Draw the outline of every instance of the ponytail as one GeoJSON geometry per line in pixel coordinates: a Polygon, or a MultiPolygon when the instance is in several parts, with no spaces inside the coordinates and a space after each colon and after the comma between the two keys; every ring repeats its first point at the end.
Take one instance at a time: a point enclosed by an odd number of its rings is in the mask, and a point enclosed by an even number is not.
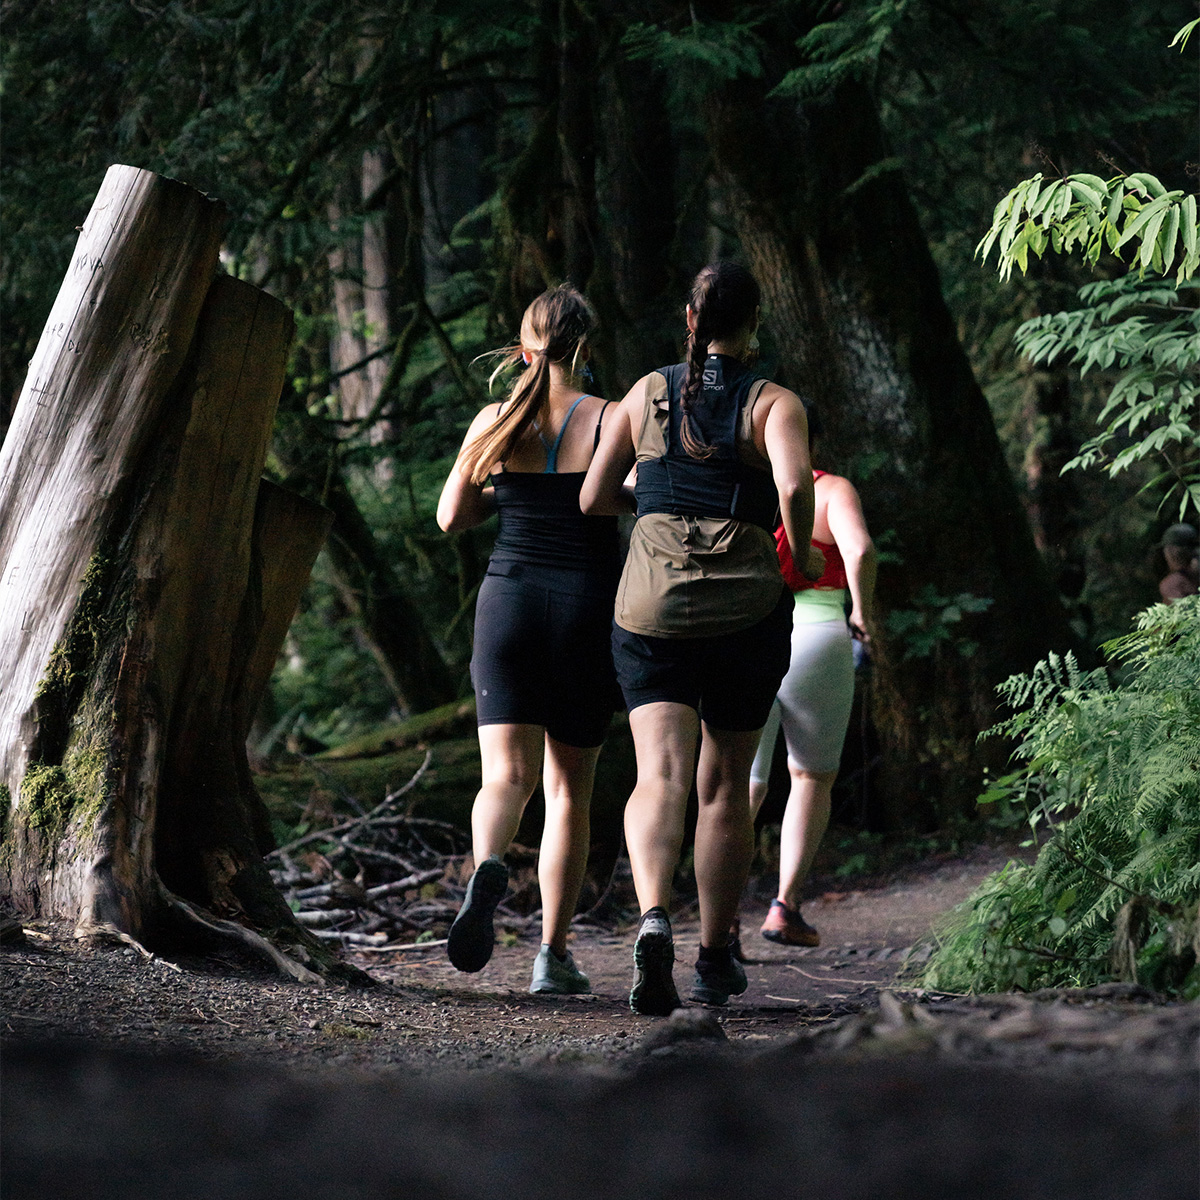
{"type": "Polygon", "coordinates": [[[551,380],[550,363],[560,363],[574,374],[595,324],[595,317],[585,298],[571,285],[563,284],[544,293],[530,304],[523,317],[519,344],[497,352],[502,358],[489,379],[489,386],[502,371],[529,355],[529,361],[512,388],[509,405],[486,430],[461,450],[457,462],[459,469],[476,485],[483,485],[496,465],[505,461],[533,422],[547,411],[551,380]]]}
{"type": "MultiPolygon", "coordinates": [[[[703,370],[710,338],[700,333],[700,322],[697,318],[697,331],[689,330],[687,342],[687,373],[680,395],[681,413],[680,438],[684,449],[689,456],[703,460],[709,458],[715,452],[715,448],[702,442],[695,434],[692,427],[691,407],[698,395],[703,376],[703,370]]],[[[697,311],[693,304],[693,312],[697,311]]]]}
{"type": "Polygon", "coordinates": [[[691,407],[699,396],[709,344],[740,332],[753,320],[761,295],[757,282],[747,269],[735,263],[722,261],[706,266],[697,276],[693,284],[690,301],[695,329],[689,329],[687,344],[687,371],[680,398],[681,414],[680,439],[684,449],[691,457],[704,460],[716,451],[697,437],[692,427],[691,407]]]}
{"type": "MultiPolygon", "coordinates": [[[[459,469],[476,485],[484,484],[494,467],[505,460],[536,418],[541,414],[548,401],[550,382],[549,362],[544,352],[531,354],[531,361],[515,382],[508,406],[487,429],[461,451],[458,462],[459,469]]],[[[508,351],[491,378],[513,362],[520,360],[523,350],[518,346],[508,351]]]]}

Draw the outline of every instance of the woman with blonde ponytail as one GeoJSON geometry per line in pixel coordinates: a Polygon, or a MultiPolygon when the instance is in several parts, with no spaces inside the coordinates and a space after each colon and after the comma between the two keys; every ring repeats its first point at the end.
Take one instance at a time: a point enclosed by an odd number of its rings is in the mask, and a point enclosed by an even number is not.
{"type": "Polygon", "coordinates": [[[797,561],[812,579],[821,575],[821,553],[806,554],[812,534],[814,497],[804,408],[796,394],[756,376],[745,364],[758,323],[759,287],[750,272],[734,263],[716,263],[696,276],[686,314],[689,333],[687,361],[652,372],[633,386],[608,424],[580,495],[585,513],[618,513],[625,505],[622,483],[636,462],[636,520],[617,597],[612,642],[617,674],[626,700],[637,760],[637,784],[624,812],[626,839],[642,917],[634,949],[635,971],[629,1006],[643,1014],[667,1014],[680,1002],[672,977],[674,950],[668,911],[693,776],[699,800],[694,856],[702,939],[691,996],[702,1003],[721,1004],[747,988],[746,974],[730,950],[729,934],[750,865],[754,842],[749,806],[749,774],[760,734],[789,661],[792,599],[781,576],[773,534],[778,511],[797,561]]]}
{"type": "Polygon", "coordinates": [[[497,372],[517,362],[524,366],[507,401],[487,405],[473,421],[439,499],[437,522],[447,533],[471,527],[498,511],[499,531],[477,602],[471,674],[476,697],[483,780],[471,813],[475,870],[448,939],[448,957],[459,970],[477,972],[489,961],[494,943],[493,912],[507,890],[508,871],[503,860],[541,773],[547,809],[538,865],[543,914],[543,941],[534,964],[531,992],[574,993],[590,991],[589,980],[575,965],[565,942],[582,883],[590,839],[589,809],[599,749],[619,701],[609,645],[619,558],[616,518],[583,516],[579,502],[580,488],[604,427],[608,403],[581,388],[595,318],[585,299],[565,284],[538,296],[524,313],[519,343],[506,352],[497,372]]]}

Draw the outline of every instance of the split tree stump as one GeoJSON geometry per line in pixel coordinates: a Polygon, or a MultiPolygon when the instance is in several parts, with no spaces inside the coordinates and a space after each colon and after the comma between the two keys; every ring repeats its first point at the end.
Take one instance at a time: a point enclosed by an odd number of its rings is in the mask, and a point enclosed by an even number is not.
{"type": "Polygon", "coordinates": [[[263,865],[267,823],[246,762],[244,737],[330,518],[323,508],[260,481],[294,323],[283,304],[217,269],[224,210],[191,187],[133,168],[115,165],[107,172],[32,363],[0,457],[0,802],[5,819],[0,885],[26,914],[69,916],[85,929],[104,927],[154,944],[181,915],[248,940],[299,979],[334,967],[331,952],[296,925],[263,865]]]}

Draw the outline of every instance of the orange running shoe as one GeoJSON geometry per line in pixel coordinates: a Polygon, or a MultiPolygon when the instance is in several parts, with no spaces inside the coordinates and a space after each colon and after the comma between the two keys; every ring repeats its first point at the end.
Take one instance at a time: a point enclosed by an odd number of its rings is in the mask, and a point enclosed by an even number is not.
{"type": "Polygon", "coordinates": [[[820,936],[817,930],[804,921],[799,911],[791,909],[782,900],[776,899],[771,902],[767,916],[761,928],[761,934],[766,939],[780,944],[809,947],[817,947],[820,943],[820,936]]]}

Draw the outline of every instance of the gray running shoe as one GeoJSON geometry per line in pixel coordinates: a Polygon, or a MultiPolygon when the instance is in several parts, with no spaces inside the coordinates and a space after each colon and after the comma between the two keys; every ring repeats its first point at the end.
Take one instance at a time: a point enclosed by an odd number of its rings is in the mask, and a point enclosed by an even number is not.
{"type": "Polygon", "coordinates": [[[673,939],[668,915],[662,907],[654,907],[643,914],[634,949],[635,974],[629,1002],[632,1011],[644,1015],[668,1015],[681,1005],[672,977],[674,954],[673,939]]]}
{"type": "Polygon", "coordinates": [[[725,1005],[731,995],[738,995],[746,991],[748,982],[743,965],[730,953],[727,962],[697,960],[694,981],[690,998],[697,1002],[710,1005],[725,1005]]]}
{"type": "Polygon", "coordinates": [[[463,904],[448,934],[447,954],[452,965],[462,972],[476,972],[482,969],[490,959],[494,945],[493,915],[496,907],[507,891],[508,883],[508,869],[498,857],[492,856],[479,865],[468,884],[463,904]]]}
{"type": "Polygon", "coordinates": [[[531,994],[582,994],[591,992],[589,978],[578,969],[569,950],[563,959],[559,959],[548,944],[543,943],[534,961],[532,979],[529,990],[531,994]]]}

